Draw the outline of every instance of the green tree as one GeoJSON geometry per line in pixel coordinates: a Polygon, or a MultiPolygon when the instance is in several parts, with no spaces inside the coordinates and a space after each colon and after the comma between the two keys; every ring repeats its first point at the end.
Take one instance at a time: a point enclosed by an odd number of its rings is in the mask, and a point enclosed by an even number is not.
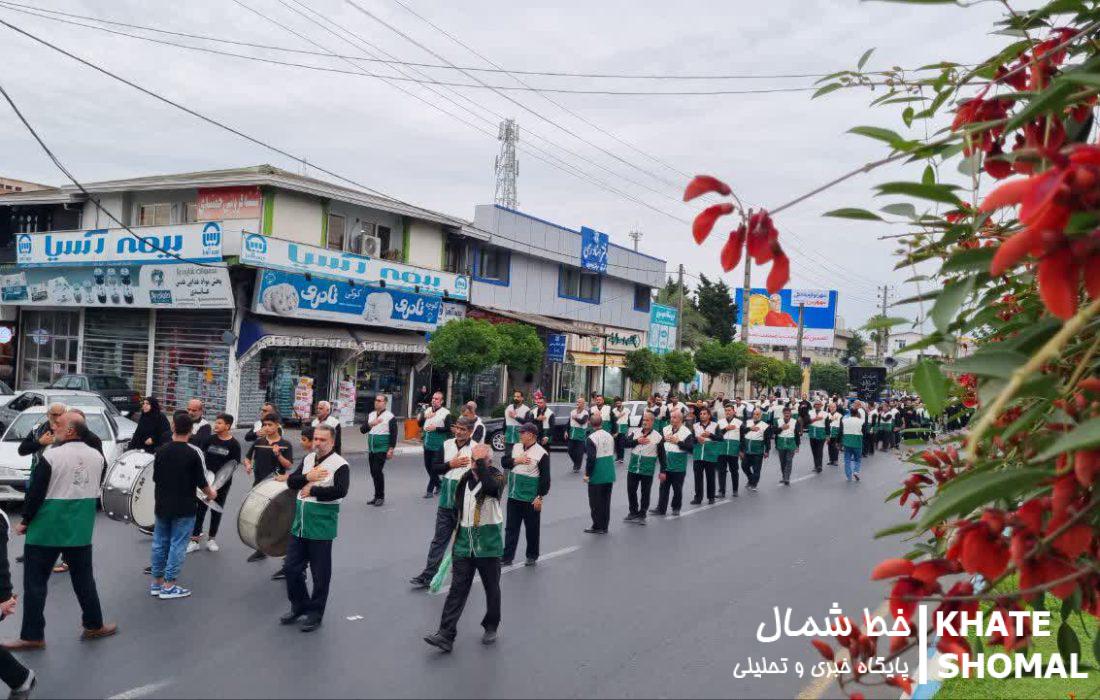
{"type": "Polygon", "coordinates": [[[832,362],[828,363],[812,363],[811,368],[811,388],[824,391],[831,395],[847,396],[848,386],[848,369],[838,363],[832,362]]]}
{"type": "Polygon", "coordinates": [[[866,341],[859,331],[854,331],[851,337],[847,340],[846,351],[847,355],[857,361],[862,360],[866,352],[866,341]]]}
{"type": "Polygon", "coordinates": [[[532,325],[517,323],[497,324],[496,329],[501,339],[500,362],[506,365],[510,369],[529,374],[536,372],[541,368],[546,352],[545,345],[538,336],[536,329],[532,325]]]}
{"type": "Polygon", "coordinates": [[[502,341],[501,336],[496,327],[487,321],[477,319],[467,318],[459,320],[453,320],[440,327],[434,332],[428,345],[429,355],[434,365],[450,373],[458,375],[469,375],[479,373],[500,362],[502,341]]]}
{"type": "Polygon", "coordinates": [[[661,378],[675,387],[678,384],[691,382],[695,376],[696,367],[692,354],[687,351],[672,351],[662,356],[662,369],[661,378]]]}
{"type": "Polygon", "coordinates": [[[662,378],[664,367],[661,357],[647,348],[642,348],[635,351],[628,352],[625,356],[625,364],[623,370],[623,374],[634,382],[642,386],[650,386],[662,378]]]}
{"type": "Polygon", "coordinates": [[[781,361],[781,385],[787,387],[792,387],[801,386],[803,373],[798,363],[794,362],[789,362],[781,361]]]}
{"type": "Polygon", "coordinates": [[[683,347],[693,349],[697,347],[707,339],[707,320],[700,314],[697,304],[688,291],[670,278],[664,288],[658,292],[657,303],[677,309],[681,296],[683,296],[683,317],[681,321],[682,336],[681,341],[683,347]]]}
{"type": "Polygon", "coordinates": [[[771,388],[778,386],[782,383],[784,376],[783,361],[763,355],[751,355],[748,360],[749,379],[760,388],[770,391],[771,388]]]}
{"type": "Polygon", "coordinates": [[[733,297],[729,287],[722,279],[712,283],[706,276],[701,274],[699,283],[696,289],[696,307],[706,323],[705,334],[723,343],[730,343],[734,337],[735,306],[733,297]]]}
{"type": "Polygon", "coordinates": [[[699,370],[709,375],[708,393],[712,388],[714,382],[719,376],[734,374],[744,367],[747,361],[748,351],[746,343],[732,342],[723,343],[716,340],[703,342],[695,352],[694,357],[695,363],[699,370]]]}

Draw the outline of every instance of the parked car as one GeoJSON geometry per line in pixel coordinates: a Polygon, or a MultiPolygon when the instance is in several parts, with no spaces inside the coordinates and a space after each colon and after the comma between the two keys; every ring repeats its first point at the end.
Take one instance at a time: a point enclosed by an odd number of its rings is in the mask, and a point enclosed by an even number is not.
{"type": "MultiPolygon", "coordinates": [[[[18,454],[19,444],[26,436],[46,419],[47,406],[40,405],[29,408],[18,415],[0,438],[0,501],[24,501],[27,480],[30,475],[32,455],[22,456],[18,454]]],[[[89,429],[103,441],[103,450],[107,465],[111,465],[126,448],[129,437],[122,438],[117,417],[105,408],[98,406],[81,406],[86,415],[89,429]]]]}
{"type": "MultiPolygon", "coordinates": [[[[566,449],[568,445],[568,434],[569,414],[575,409],[575,403],[548,403],[548,407],[554,415],[554,425],[551,431],[551,439],[549,447],[566,449]]],[[[482,419],[486,427],[487,439],[495,451],[501,452],[505,449],[504,434],[504,418],[482,419]]],[[[630,409],[629,421],[630,427],[636,427],[640,425],[645,410],[646,402],[642,401],[624,401],[624,406],[630,409]]]]}
{"type": "Polygon", "coordinates": [[[35,389],[20,392],[10,399],[0,399],[0,431],[11,424],[21,412],[33,407],[45,407],[52,403],[60,403],[85,410],[99,408],[112,417],[118,426],[120,436],[128,440],[136,428],[136,422],[122,415],[117,407],[98,393],[81,391],[53,389],[35,389]]]}
{"type": "Polygon", "coordinates": [[[141,408],[143,397],[133,389],[129,381],[125,378],[120,376],[107,374],[68,374],[61,377],[46,387],[52,389],[62,389],[93,392],[102,396],[115,406],[125,417],[136,417],[141,408]]]}

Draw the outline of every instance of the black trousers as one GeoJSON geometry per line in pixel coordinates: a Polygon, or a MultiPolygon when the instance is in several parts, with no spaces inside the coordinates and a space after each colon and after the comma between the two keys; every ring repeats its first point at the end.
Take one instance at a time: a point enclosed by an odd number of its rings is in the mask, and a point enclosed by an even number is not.
{"type": "Polygon", "coordinates": [[[623,461],[625,454],[625,434],[619,433],[614,436],[615,454],[616,461],[623,461]]]}
{"type": "Polygon", "coordinates": [[[425,469],[428,475],[428,482],[426,492],[431,493],[437,493],[440,489],[440,466],[443,462],[443,450],[429,450],[425,449],[423,458],[425,469]]]}
{"type": "Polygon", "coordinates": [[[732,455],[721,455],[717,464],[717,477],[718,493],[725,496],[726,490],[726,482],[727,470],[729,474],[731,489],[734,494],[738,493],[739,485],[739,477],[738,454],[732,455]]]}
{"type": "Polygon", "coordinates": [[[284,564],[288,597],[294,614],[322,616],[326,607],[332,572],[332,540],[307,539],[291,535],[284,564]],[[313,586],[312,594],[308,591],[305,576],[306,566],[310,568],[313,586]]]}
{"type": "Polygon", "coordinates": [[[644,518],[648,510],[650,502],[650,496],[653,479],[653,475],[644,475],[632,472],[628,472],[627,477],[627,481],[629,512],[632,515],[639,514],[644,518]]]}
{"type": "Polygon", "coordinates": [[[368,460],[374,491],[374,499],[383,499],[385,496],[385,490],[384,469],[387,459],[387,452],[370,452],[368,455],[368,460]]]}
{"type": "Polygon", "coordinates": [[[705,479],[706,497],[711,500],[715,498],[715,486],[716,466],[714,462],[699,460],[693,460],[694,486],[694,500],[701,501],[703,497],[703,488],[705,479]]]}
{"type": "Polygon", "coordinates": [[[535,509],[533,503],[509,498],[507,504],[507,508],[504,551],[502,561],[512,561],[518,545],[521,524],[526,532],[526,558],[535,560],[539,558],[540,529],[541,513],[535,509]]]}
{"type": "Polygon", "coordinates": [[[863,434],[862,438],[863,442],[863,456],[868,456],[874,453],[874,435],[868,432],[863,434]]]}
{"type": "Polygon", "coordinates": [[[610,518],[610,508],[613,483],[606,483],[602,484],[588,484],[588,492],[592,521],[592,529],[608,531],[610,518]]]}
{"type": "MultiPolygon", "coordinates": [[[[206,513],[210,510],[210,524],[209,535],[210,539],[214,539],[217,535],[222,517],[222,513],[210,509],[205,504],[200,501],[197,507],[196,514],[195,525],[192,533],[194,537],[199,537],[203,531],[203,525],[206,513]]],[[[223,507],[227,498],[228,492],[232,484],[232,478],[218,490],[216,500],[214,502],[223,507]]]]}
{"type": "Polygon", "coordinates": [[[579,471],[582,465],[582,461],[584,456],[584,441],[576,440],[569,440],[568,445],[568,453],[572,461],[573,471],[575,472],[579,471]]]}
{"type": "Polygon", "coordinates": [[[759,483],[762,471],[763,458],[764,454],[746,454],[743,458],[743,463],[742,468],[748,480],[748,486],[752,487],[756,487],[759,483]]]}
{"type": "Polygon", "coordinates": [[[793,459],[795,452],[794,450],[785,450],[777,449],[776,451],[778,455],[781,469],[781,480],[789,482],[793,466],[793,459]]]}
{"type": "Polygon", "coordinates": [[[51,572],[59,556],[63,556],[70,568],[69,577],[82,612],[82,624],[84,629],[100,629],[103,625],[103,617],[93,572],[92,545],[77,547],[55,547],[27,544],[24,549],[24,610],[21,633],[21,639],[32,641],[43,641],[45,632],[44,609],[51,572]]]}
{"type": "Polygon", "coordinates": [[[660,482],[657,510],[660,514],[666,514],[669,504],[669,494],[670,490],[672,494],[671,501],[671,507],[673,511],[679,511],[682,505],[682,501],[683,483],[686,476],[686,472],[665,472],[666,476],[665,480],[660,482]]]}
{"type": "Polygon", "coordinates": [[[497,558],[459,558],[455,557],[452,566],[452,581],[444,606],[439,631],[443,636],[453,641],[457,634],[457,624],[462,614],[471,589],[475,572],[481,579],[486,596],[486,613],[481,623],[482,627],[487,630],[495,630],[499,625],[501,614],[501,599],[500,588],[501,560],[497,558]]]}
{"type": "Polygon", "coordinates": [[[11,652],[5,649],[0,649],[0,678],[10,689],[14,690],[20,687],[26,682],[30,672],[28,668],[24,666],[13,656],[11,652]]]}
{"type": "Polygon", "coordinates": [[[829,438],[828,443],[828,459],[829,457],[828,465],[837,466],[840,453],[840,445],[839,438],[829,438]]]}
{"type": "Polygon", "coordinates": [[[821,471],[823,464],[823,457],[825,440],[821,439],[816,439],[810,438],[810,447],[813,458],[814,467],[815,471],[821,471]]]}
{"type": "Polygon", "coordinates": [[[429,551],[426,566],[420,577],[428,579],[434,577],[449,546],[457,524],[457,517],[453,509],[437,508],[437,514],[434,535],[429,547],[429,551]]]}

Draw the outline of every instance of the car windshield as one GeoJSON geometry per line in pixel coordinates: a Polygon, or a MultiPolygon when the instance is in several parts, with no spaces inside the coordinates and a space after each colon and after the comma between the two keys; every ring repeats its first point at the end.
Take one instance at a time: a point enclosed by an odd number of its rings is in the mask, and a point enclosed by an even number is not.
{"type": "Polygon", "coordinates": [[[87,394],[51,394],[48,398],[51,403],[61,403],[67,406],[104,408],[110,411],[115,407],[99,395],[87,394]]]}
{"type": "MultiPolygon", "coordinates": [[[[21,413],[13,422],[2,438],[4,442],[18,442],[24,439],[26,435],[45,420],[45,413],[21,413]]],[[[87,416],[87,423],[92,432],[102,440],[112,440],[111,433],[108,427],[106,418],[101,414],[92,414],[87,416]]]]}
{"type": "Polygon", "coordinates": [[[91,389],[97,391],[121,391],[130,392],[131,389],[127,380],[120,376],[102,375],[93,375],[89,376],[89,384],[91,389]]]}

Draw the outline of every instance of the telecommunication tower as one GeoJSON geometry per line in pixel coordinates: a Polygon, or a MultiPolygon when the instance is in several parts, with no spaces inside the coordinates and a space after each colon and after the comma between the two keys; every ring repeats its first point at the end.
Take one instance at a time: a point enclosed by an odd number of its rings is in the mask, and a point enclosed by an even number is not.
{"type": "Polygon", "coordinates": [[[518,163],[516,155],[516,145],[519,139],[519,130],[518,125],[514,119],[506,119],[500,123],[498,139],[501,143],[500,152],[496,159],[495,166],[496,179],[495,190],[495,204],[511,209],[516,209],[518,205],[517,180],[518,176],[518,163]]]}

